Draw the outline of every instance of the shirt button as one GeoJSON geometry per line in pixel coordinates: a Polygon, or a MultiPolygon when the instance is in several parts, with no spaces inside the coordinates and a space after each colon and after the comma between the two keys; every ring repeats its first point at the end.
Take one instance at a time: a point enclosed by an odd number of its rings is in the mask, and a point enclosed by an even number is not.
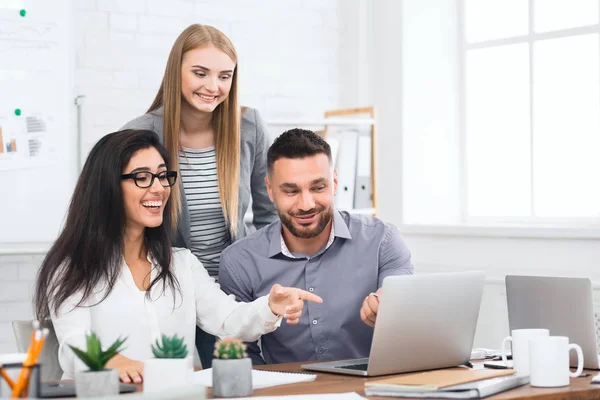
{"type": "Polygon", "coordinates": [[[312,324],[315,325],[319,322],[315,319],[315,320],[312,321],[312,324]]]}
{"type": "Polygon", "coordinates": [[[324,349],[322,348],[320,348],[316,351],[320,354],[324,353],[324,349]]]}
{"type": "Polygon", "coordinates": [[[314,288],[313,287],[309,287],[308,291],[309,289],[309,292],[314,292],[314,288]]]}

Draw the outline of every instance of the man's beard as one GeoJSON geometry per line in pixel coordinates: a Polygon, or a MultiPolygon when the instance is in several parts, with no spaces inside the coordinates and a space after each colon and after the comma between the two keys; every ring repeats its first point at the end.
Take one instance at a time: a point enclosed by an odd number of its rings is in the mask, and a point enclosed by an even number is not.
{"type": "Polygon", "coordinates": [[[305,212],[289,213],[284,213],[278,212],[283,225],[285,225],[292,235],[296,237],[306,239],[313,238],[321,234],[333,217],[333,210],[330,206],[326,211],[324,207],[320,207],[305,212]],[[316,214],[318,213],[318,222],[316,227],[312,229],[303,227],[298,228],[293,221],[293,217],[316,214]]]}

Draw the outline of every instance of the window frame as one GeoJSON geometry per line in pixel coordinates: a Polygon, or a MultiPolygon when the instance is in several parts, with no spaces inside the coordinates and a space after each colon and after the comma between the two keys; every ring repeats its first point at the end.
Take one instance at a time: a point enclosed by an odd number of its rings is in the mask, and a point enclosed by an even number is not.
{"type": "MultiPolygon", "coordinates": [[[[459,196],[461,223],[466,225],[489,226],[509,224],[516,224],[527,227],[557,226],[578,228],[589,227],[600,229],[600,209],[597,217],[544,217],[536,216],[534,210],[535,199],[534,182],[534,121],[533,117],[534,103],[534,43],[545,40],[592,34],[598,35],[600,44],[600,14],[598,24],[538,33],[534,32],[534,23],[535,13],[534,0],[528,0],[528,33],[524,35],[514,36],[501,39],[494,39],[471,43],[467,43],[466,32],[466,0],[457,0],[458,83],[459,91],[458,107],[459,111],[459,144],[460,164],[459,168],[460,180],[459,196]],[[466,112],[467,95],[466,90],[466,60],[468,51],[521,43],[526,43],[528,47],[529,75],[529,113],[530,165],[529,172],[531,185],[530,190],[530,215],[525,217],[513,216],[508,217],[490,216],[473,216],[469,215],[468,195],[469,191],[467,149],[466,112]]],[[[598,51],[600,55],[600,45],[598,51]]]]}

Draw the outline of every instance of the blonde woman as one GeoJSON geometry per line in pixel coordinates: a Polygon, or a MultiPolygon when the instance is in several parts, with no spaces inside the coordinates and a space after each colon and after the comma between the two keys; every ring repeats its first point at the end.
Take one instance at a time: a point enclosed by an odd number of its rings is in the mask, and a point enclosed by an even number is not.
{"type": "MultiPolygon", "coordinates": [[[[215,27],[195,24],[185,29],[176,40],[169,55],[164,76],[158,92],[147,113],[125,124],[124,129],[147,129],[157,133],[167,149],[174,168],[181,176],[180,184],[172,187],[172,197],[175,202],[172,219],[179,221],[173,245],[188,248],[202,263],[212,277],[217,278],[221,251],[235,241],[245,236],[244,216],[252,196],[253,225],[258,229],[275,220],[277,216],[274,206],[268,197],[264,180],[267,174],[266,161],[267,139],[265,126],[257,111],[250,108],[240,109],[238,102],[238,74],[237,55],[232,42],[215,27]]],[[[215,338],[197,328],[196,344],[204,368],[210,367],[215,338]]]]}

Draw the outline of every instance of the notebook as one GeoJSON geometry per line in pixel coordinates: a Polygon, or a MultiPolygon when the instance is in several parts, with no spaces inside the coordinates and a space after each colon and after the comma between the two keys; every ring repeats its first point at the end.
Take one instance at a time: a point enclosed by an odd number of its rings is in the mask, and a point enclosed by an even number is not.
{"type": "Polygon", "coordinates": [[[275,396],[244,397],[246,398],[236,398],[236,400],[273,400],[277,399],[296,400],[367,400],[367,399],[354,392],[347,392],[343,393],[314,394],[295,395],[275,396]]]}
{"type": "Polygon", "coordinates": [[[397,391],[406,390],[415,391],[434,391],[448,387],[491,378],[515,374],[515,370],[510,369],[500,370],[477,369],[455,368],[449,368],[415,373],[403,374],[388,378],[371,381],[365,383],[365,387],[375,387],[388,388],[397,391]]]}
{"type": "Polygon", "coordinates": [[[395,389],[391,386],[370,386],[365,388],[365,395],[370,396],[404,397],[413,398],[438,398],[461,399],[478,399],[490,396],[529,383],[529,376],[513,374],[512,375],[498,376],[497,377],[444,387],[437,390],[399,390],[395,389]]]}
{"type": "MultiPolygon", "coordinates": [[[[317,378],[315,374],[277,372],[258,370],[252,369],[252,379],[253,389],[257,389],[294,383],[314,381],[317,378]]],[[[193,382],[196,384],[201,384],[207,387],[212,387],[212,368],[194,372],[193,382]]]]}

